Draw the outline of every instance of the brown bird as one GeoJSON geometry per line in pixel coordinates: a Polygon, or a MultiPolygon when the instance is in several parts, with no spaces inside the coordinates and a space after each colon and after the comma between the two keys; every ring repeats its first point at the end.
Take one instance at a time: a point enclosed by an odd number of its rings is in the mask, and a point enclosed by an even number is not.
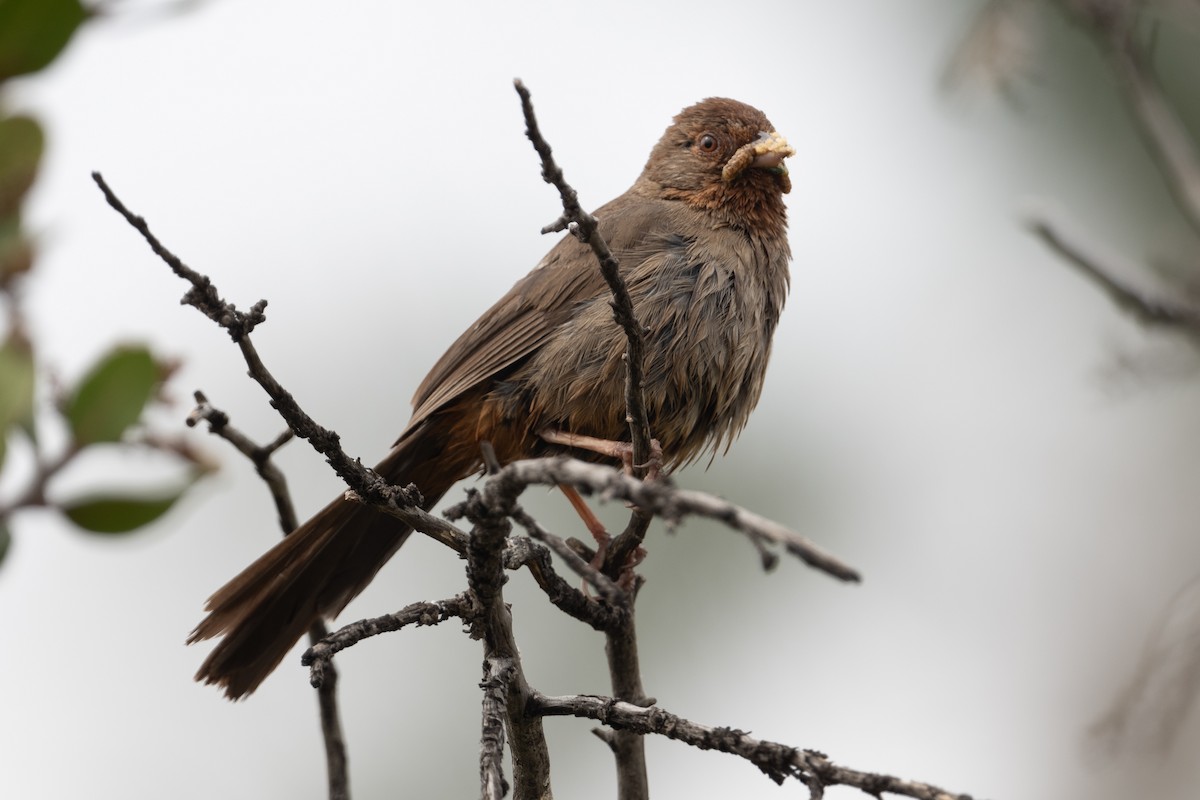
{"type": "MultiPolygon", "coordinates": [[[[652,433],[660,444],[668,471],[710,450],[726,449],[759,399],[774,332],[789,285],[784,195],[791,187],[783,159],[794,153],[761,111],[732,99],[710,98],[681,111],[656,145],[641,175],[629,190],[595,212],[601,233],[620,262],[640,324],[646,328],[644,395],[652,433]]],[[[480,442],[490,441],[500,462],[564,452],[561,442],[572,434],[627,441],[623,356],[627,340],[612,318],[609,291],[589,248],[568,234],[448,349],[414,393],[412,419],[376,470],[392,484],[416,483],[430,508],[458,481],[481,469],[480,442]]],[[[254,691],[318,617],[335,615],[361,591],[412,532],[399,520],[340,496],[221,588],[207,602],[208,615],[191,634],[189,643],[225,634],[195,678],[220,685],[233,700],[254,691]]]]}

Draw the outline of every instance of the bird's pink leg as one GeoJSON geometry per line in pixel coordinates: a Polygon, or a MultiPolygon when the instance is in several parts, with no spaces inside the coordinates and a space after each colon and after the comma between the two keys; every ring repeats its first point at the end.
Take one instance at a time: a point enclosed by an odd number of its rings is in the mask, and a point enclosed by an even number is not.
{"type": "Polygon", "coordinates": [[[558,488],[562,491],[597,543],[597,552],[591,563],[593,567],[599,569],[604,561],[611,538],[605,527],[575,488],[565,484],[558,484],[558,488]]]}
{"type": "Polygon", "coordinates": [[[543,429],[537,434],[546,442],[584,450],[620,460],[627,474],[632,474],[635,467],[647,469],[646,480],[656,479],[662,467],[663,459],[662,449],[658,440],[651,439],[651,453],[646,464],[634,465],[632,443],[612,440],[550,429],[543,429]]]}

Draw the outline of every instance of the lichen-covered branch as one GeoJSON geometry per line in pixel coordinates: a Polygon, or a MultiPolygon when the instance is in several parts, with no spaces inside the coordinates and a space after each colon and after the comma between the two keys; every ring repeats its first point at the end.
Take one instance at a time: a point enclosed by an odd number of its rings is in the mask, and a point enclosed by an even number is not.
{"type": "Polygon", "coordinates": [[[676,488],[663,480],[641,481],[613,468],[560,457],[513,461],[486,481],[504,496],[515,499],[528,485],[539,484],[548,485],[569,484],[584,493],[633,503],[646,512],[662,517],[668,524],[676,524],[689,515],[715,519],[759,542],[779,547],[816,569],[840,580],[857,582],[861,578],[856,570],[806,538],[769,519],[717,497],[701,492],[676,488]]]}
{"type": "Polygon", "coordinates": [[[548,716],[572,716],[596,720],[616,729],[634,732],[640,735],[662,735],[705,750],[711,749],[735,755],[748,761],[777,783],[793,778],[805,784],[813,798],[822,797],[825,788],[837,785],[853,787],[875,797],[881,797],[884,793],[924,800],[971,800],[969,795],[953,793],[929,784],[909,781],[883,774],[863,772],[836,765],[823,754],[757,738],[735,728],[707,726],[692,722],[655,706],[643,706],[599,696],[585,695],[551,697],[535,693],[531,698],[530,712],[548,716]]]}

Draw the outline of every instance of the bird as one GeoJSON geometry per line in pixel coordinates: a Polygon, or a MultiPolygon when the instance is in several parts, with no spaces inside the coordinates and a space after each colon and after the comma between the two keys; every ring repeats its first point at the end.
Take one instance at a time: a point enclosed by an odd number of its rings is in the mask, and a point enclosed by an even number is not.
{"type": "MultiPolygon", "coordinates": [[[[644,398],[650,429],[661,450],[664,473],[709,453],[725,452],[746,423],[761,394],[772,341],[790,285],[786,206],[782,197],[792,188],[785,160],[796,153],[759,109],[730,98],[708,98],[679,111],[654,147],[640,175],[625,193],[594,211],[599,230],[617,259],[645,337],[644,398]]],[[[568,233],[522,278],[451,345],[414,392],[412,418],[375,471],[391,483],[418,486],[427,511],[459,481],[481,471],[481,443],[489,442],[499,463],[566,452],[597,460],[570,447],[572,435],[618,442],[630,439],[624,393],[626,337],[613,319],[610,292],[590,248],[568,233]]],[[[317,619],[335,616],[366,586],[412,532],[403,522],[343,495],[327,505],[209,597],[206,616],[189,636],[189,643],[222,636],[196,673],[196,680],[217,685],[232,700],[255,691],[317,619]]]]}

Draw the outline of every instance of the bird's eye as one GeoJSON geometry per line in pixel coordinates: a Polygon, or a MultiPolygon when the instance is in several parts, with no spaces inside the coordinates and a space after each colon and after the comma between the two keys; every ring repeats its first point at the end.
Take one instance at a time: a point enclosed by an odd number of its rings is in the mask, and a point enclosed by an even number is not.
{"type": "Polygon", "coordinates": [[[698,148],[703,152],[710,153],[717,149],[717,141],[714,135],[707,133],[701,135],[697,141],[698,148]]]}

